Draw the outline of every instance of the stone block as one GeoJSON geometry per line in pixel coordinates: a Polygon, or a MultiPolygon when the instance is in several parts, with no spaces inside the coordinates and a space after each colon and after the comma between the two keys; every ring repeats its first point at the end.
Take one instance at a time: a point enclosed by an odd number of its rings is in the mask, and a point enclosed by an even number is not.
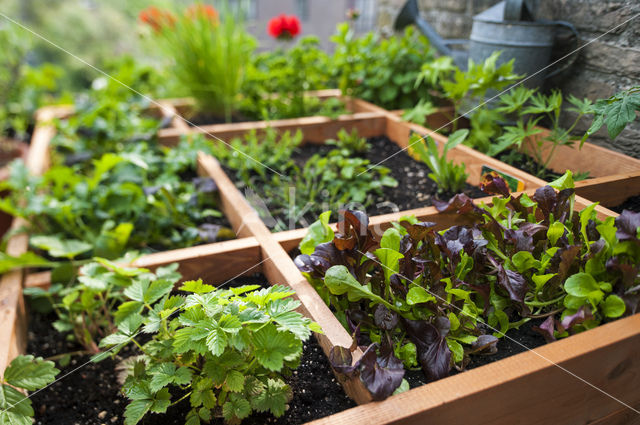
{"type": "Polygon", "coordinates": [[[467,0],[420,0],[419,4],[421,11],[442,10],[457,12],[465,12],[467,9],[467,0]]]}
{"type": "Polygon", "coordinates": [[[620,47],[613,44],[597,41],[595,41],[584,48],[582,52],[584,62],[587,67],[608,73],[640,79],[640,49],[620,47]]]}

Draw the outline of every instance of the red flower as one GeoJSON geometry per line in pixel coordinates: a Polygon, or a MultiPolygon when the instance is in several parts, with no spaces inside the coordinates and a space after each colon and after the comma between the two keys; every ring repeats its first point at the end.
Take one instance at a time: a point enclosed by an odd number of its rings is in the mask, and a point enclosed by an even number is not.
{"type": "Polygon", "coordinates": [[[195,4],[186,9],[185,15],[192,19],[201,18],[205,18],[209,20],[213,24],[219,24],[219,16],[218,12],[214,7],[210,5],[200,4],[195,4]]]}
{"type": "Polygon", "coordinates": [[[164,27],[168,26],[170,27],[174,25],[176,20],[175,16],[168,11],[160,9],[154,6],[150,6],[140,12],[139,17],[139,21],[148,25],[152,27],[155,32],[160,32],[164,27]]]}
{"type": "Polygon", "coordinates": [[[268,24],[268,33],[273,37],[277,39],[292,39],[300,33],[300,22],[295,15],[287,16],[283,14],[271,19],[268,24]]]}

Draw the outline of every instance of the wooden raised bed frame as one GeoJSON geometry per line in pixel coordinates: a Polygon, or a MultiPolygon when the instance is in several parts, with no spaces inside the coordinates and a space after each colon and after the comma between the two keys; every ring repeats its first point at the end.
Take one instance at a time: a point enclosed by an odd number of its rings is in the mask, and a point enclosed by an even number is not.
{"type": "MultiPolygon", "coordinates": [[[[548,168],[561,174],[567,169],[577,172],[589,172],[591,179],[576,182],[576,193],[584,197],[607,207],[614,207],[621,204],[630,197],[640,195],[640,160],[606,148],[587,142],[579,149],[580,141],[576,140],[573,147],[569,146],[558,146],[548,168]]],[[[427,126],[431,129],[439,129],[446,126],[453,115],[453,107],[444,107],[427,117],[427,126]]],[[[538,149],[537,141],[549,134],[549,130],[542,128],[542,132],[525,140],[520,151],[533,157],[533,152],[538,149]]],[[[544,141],[541,149],[544,158],[553,147],[552,142],[544,141]]],[[[388,112],[394,119],[401,121],[402,110],[388,112]]],[[[383,112],[382,108],[371,104],[366,110],[383,112]]],[[[460,119],[466,121],[465,117],[460,119]]]]}
{"type": "MultiPolygon", "coordinates": [[[[634,412],[550,363],[557,363],[571,372],[636,408],[640,405],[640,394],[636,391],[640,360],[637,351],[640,346],[640,315],[622,319],[565,339],[414,389],[381,402],[368,403],[313,422],[318,424],[425,423],[556,423],[628,423],[639,418],[634,412]]],[[[298,270],[287,252],[298,244],[306,228],[272,234],[213,158],[200,153],[198,161],[200,172],[213,178],[219,187],[222,205],[234,229],[243,239],[143,256],[134,264],[151,268],[178,261],[190,277],[202,276],[212,283],[219,283],[238,274],[262,272],[271,284],[287,284],[295,290],[302,303],[301,311],[320,324],[325,334],[316,336],[326,354],[335,345],[350,346],[351,337],[298,270]]],[[[22,351],[25,344],[26,317],[21,292],[22,272],[12,272],[3,276],[0,286],[0,321],[5,325],[0,328],[0,341],[9,341],[0,352],[0,370],[4,370],[9,358],[22,351]]],[[[411,129],[425,135],[428,130],[396,120],[386,113],[381,115],[342,117],[338,120],[343,126],[366,124],[365,128],[384,126],[393,140],[406,140],[411,129]]],[[[463,219],[455,214],[438,214],[433,206],[370,218],[370,227],[379,234],[402,215],[413,214],[421,220],[437,222],[439,229],[462,223],[463,219]]],[[[360,381],[344,383],[346,392],[360,404],[369,402],[368,396],[360,381]]],[[[327,137],[320,129],[323,118],[313,117],[298,120],[298,124],[309,124],[311,136],[319,131],[318,139],[306,138],[312,142],[327,137]]],[[[20,235],[11,240],[8,252],[14,255],[27,248],[27,235],[20,235]]],[[[46,159],[31,154],[28,166],[33,173],[43,172],[46,159]]],[[[26,277],[25,285],[47,286],[48,275],[40,273],[26,277]]],[[[474,166],[476,161],[485,159],[464,146],[459,154],[474,166]]],[[[41,125],[34,136],[34,145],[52,128],[41,125]]],[[[596,209],[600,218],[617,215],[599,205],[596,209]]],[[[576,196],[576,210],[583,208],[592,202],[576,196]]],[[[175,143],[175,133],[164,129],[167,144],[175,143]]],[[[533,192],[539,182],[529,176],[527,192],[533,192]]],[[[295,123],[271,122],[275,128],[284,129],[295,123]]],[[[496,161],[500,171],[513,172],[496,161]]],[[[210,126],[207,131],[221,137],[214,127],[210,126]]],[[[234,130],[224,124],[221,132],[234,130]]],[[[441,143],[442,136],[433,135],[441,143]]]]}

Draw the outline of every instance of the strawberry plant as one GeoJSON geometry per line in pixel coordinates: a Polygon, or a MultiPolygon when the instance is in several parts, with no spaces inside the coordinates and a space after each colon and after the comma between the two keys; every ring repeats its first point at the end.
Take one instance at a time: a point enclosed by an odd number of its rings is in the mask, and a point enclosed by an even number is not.
{"type": "MultiPolygon", "coordinates": [[[[80,267],[78,276],[67,284],[53,284],[47,291],[37,287],[24,288],[24,294],[30,296],[36,307],[42,308],[47,306],[41,301],[48,300],[57,316],[57,320],[51,325],[61,334],[68,334],[89,353],[96,354],[101,351],[97,343],[115,330],[122,318],[122,310],[117,311],[119,306],[133,297],[132,293],[144,289],[149,296],[141,301],[150,303],[172,289],[180,278],[180,274],[176,272],[177,264],[158,268],[153,274],[146,269],[123,267],[103,258],[94,258],[93,261],[80,267]]],[[[139,305],[130,303],[125,307],[135,310],[139,305]]]]}
{"type": "Polygon", "coordinates": [[[25,395],[25,391],[35,391],[45,387],[54,381],[56,376],[59,372],[52,361],[47,361],[39,357],[35,358],[30,355],[20,355],[11,361],[0,380],[0,424],[32,425],[34,413],[30,399],[25,395]]]}
{"type": "Polygon", "coordinates": [[[267,412],[280,417],[285,411],[292,394],[284,379],[289,370],[296,368],[299,363],[304,341],[314,332],[321,332],[320,328],[313,322],[294,311],[301,304],[290,297],[294,292],[280,285],[261,289],[255,285],[224,290],[196,281],[185,282],[180,288],[185,294],[171,295],[169,287],[157,288],[141,280],[132,284],[125,293],[129,299],[118,308],[118,331],[102,340],[101,346],[121,348],[124,343],[133,342],[143,354],[134,359],[122,390],[130,401],[125,411],[126,425],[136,424],[149,413],[164,413],[172,405],[188,398],[191,408],[184,419],[187,424],[198,424],[220,416],[230,423],[238,423],[253,412],[267,412]],[[140,333],[153,335],[147,343],[137,342],[140,333]]]}
{"type": "Polygon", "coordinates": [[[29,222],[32,235],[30,240],[31,246],[45,252],[51,257],[68,259],[98,256],[114,259],[122,256],[127,250],[134,249],[145,251],[187,246],[232,237],[232,232],[214,221],[223,215],[217,208],[217,187],[211,179],[194,177],[198,150],[206,150],[208,145],[184,141],[174,149],[157,150],[142,144],[131,151],[105,154],[90,165],[84,177],[75,166],[54,166],[41,177],[30,176],[22,162],[13,163],[10,179],[2,183],[2,188],[12,190],[11,195],[0,202],[0,209],[16,216],[25,218],[29,222]]]}
{"type": "Polygon", "coordinates": [[[448,202],[434,202],[439,211],[458,211],[473,224],[455,226],[442,231],[434,231],[435,223],[422,223],[409,216],[387,229],[379,240],[369,231],[367,215],[357,211],[343,211],[335,234],[328,225],[330,212],[324,213],[301,242],[296,264],[345,326],[354,336],[354,346],[370,345],[362,358],[353,365],[349,348],[336,347],[329,357],[335,370],[362,381],[375,399],[382,399],[402,389],[403,367],[420,365],[428,381],[448,376],[450,368],[464,369],[470,354],[497,352],[497,339],[531,319],[545,319],[536,329],[548,340],[564,337],[638,310],[640,258],[640,215],[625,211],[618,219],[597,220],[594,204],[579,212],[574,211],[573,175],[569,172],[560,179],[536,191],[532,197],[525,195],[511,196],[504,180],[494,174],[486,175],[481,189],[496,196],[491,205],[476,205],[465,194],[458,194],[448,202]]]}

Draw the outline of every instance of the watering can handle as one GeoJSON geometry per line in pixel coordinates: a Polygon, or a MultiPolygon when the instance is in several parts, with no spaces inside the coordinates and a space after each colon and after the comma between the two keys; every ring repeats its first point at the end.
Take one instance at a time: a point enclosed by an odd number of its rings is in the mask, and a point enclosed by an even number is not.
{"type": "Polygon", "coordinates": [[[575,61],[578,55],[575,51],[577,49],[579,42],[579,38],[578,33],[574,26],[570,23],[565,21],[546,21],[550,24],[553,24],[564,27],[570,30],[574,34],[575,41],[570,54],[571,56],[567,62],[562,66],[546,75],[545,79],[552,77],[561,73],[568,69],[575,61]]]}
{"type": "Polygon", "coordinates": [[[504,8],[503,20],[507,21],[520,21],[522,13],[523,0],[506,0],[504,8]]]}

